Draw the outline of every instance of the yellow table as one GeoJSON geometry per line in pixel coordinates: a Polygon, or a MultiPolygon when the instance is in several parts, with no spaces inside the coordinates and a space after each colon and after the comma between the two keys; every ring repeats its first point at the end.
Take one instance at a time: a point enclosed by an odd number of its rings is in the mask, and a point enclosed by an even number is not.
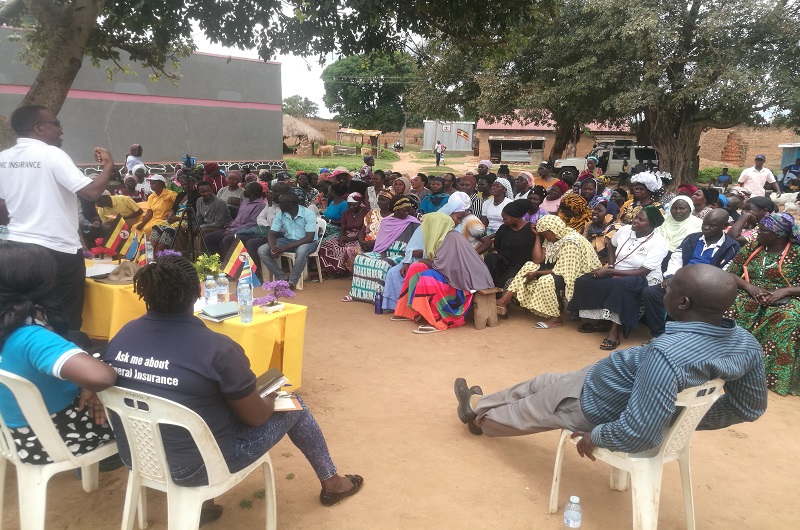
{"type": "MultiPolygon", "coordinates": [[[[259,374],[271,367],[279,368],[287,377],[294,391],[301,385],[305,322],[307,307],[286,303],[282,311],[268,315],[259,308],[254,308],[254,317],[252,322],[245,324],[236,317],[218,323],[202,320],[208,328],[229,337],[242,346],[251,363],[252,372],[259,374]]],[[[86,279],[82,330],[92,338],[107,340],[112,337],[128,322],[145,314],[145,304],[133,291],[132,285],[110,285],[86,279]]]]}

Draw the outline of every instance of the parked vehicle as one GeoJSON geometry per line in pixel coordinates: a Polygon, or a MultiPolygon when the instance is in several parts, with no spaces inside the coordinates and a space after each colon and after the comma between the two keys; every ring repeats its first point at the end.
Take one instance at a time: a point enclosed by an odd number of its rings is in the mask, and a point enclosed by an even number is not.
{"type": "Polygon", "coordinates": [[[612,144],[600,144],[596,147],[584,158],[575,157],[556,160],[554,166],[562,180],[573,182],[581,172],[587,168],[586,159],[590,156],[594,156],[600,161],[598,165],[607,177],[617,177],[622,171],[627,162],[626,172],[633,174],[637,164],[645,164],[651,169],[658,166],[658,155],[652,146],[633,145],[628,143],[619,142],[612,144]]]}

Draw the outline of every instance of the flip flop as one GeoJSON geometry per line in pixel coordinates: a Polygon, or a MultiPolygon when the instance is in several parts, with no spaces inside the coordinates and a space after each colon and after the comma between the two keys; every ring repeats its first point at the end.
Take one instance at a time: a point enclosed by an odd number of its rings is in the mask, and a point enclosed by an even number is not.
{"type": "Polygon", "coordinates": [[[397,316],[393,316],[389,319],[392,321],[409,321],[412,320],[404,317],[397,316]]]}
{"type": "Polygon", "coordinates": [[[346,295],[340,300],[343,302],[351,302],[354,300],[350,295],[346,295]]]}
{"type": "Polygon", "coordinates": [[[431,326],[422,325],[417,328],[418,329],[412,330],[413,333],[418,334],[429,334],[442,331],[432,326],[431,326]]]}
{"type": "Polygon", "coordinates": [[[548,326],[545,322],[541,321],[534,323],[533,329],[551,329],[561,327],[563,327],[563,324],[561,325],[548,326]]]}
{"type": "Polygon", "coordinates": [[[620,343],[620,341],[616,341],[608,339],[604,339],[601,344],[600,347],[601,350],[610,351],[615,350],[620,343]]]}

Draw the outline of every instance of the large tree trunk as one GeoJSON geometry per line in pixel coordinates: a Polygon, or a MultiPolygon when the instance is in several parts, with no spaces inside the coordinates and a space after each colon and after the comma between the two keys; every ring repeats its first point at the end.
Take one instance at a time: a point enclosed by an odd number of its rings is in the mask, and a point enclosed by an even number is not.
{"type": "Polygon", "coordinates": [[[557,121],[554,130],[554,141],[547,160],[552,164],[560,157],[569,143],[573,142],[576,146],[582,132],[582,125],[578,122],[563,122],[557,121]]]}
{"type": "Polygon", "coordinates": [[[25,0],[25,4],[29,11],[37,20],[48,37],[47,50],[39,74],[21,103],[23,105],[38,104],[49,108],[56,114],[60,111],[69,90],[81,66],[93,27],[105,4],[105,0],[76,0],[73,5],[69,3],[61,7],[58,2],[39,0],[25,0]]]}
{"type": "Polygon", "coordinates": [[[659,156],[659,170],[670,173],[673,178],[673,185],[677,186],[684,182],[694,182],[697,176],[698,165],[699,142],[701,134],[706,127],[705,123],[686,123],[680,112],[672,113],[662,109],[652,108],[645,112],[647,126],[650,139],[659,156]]]}

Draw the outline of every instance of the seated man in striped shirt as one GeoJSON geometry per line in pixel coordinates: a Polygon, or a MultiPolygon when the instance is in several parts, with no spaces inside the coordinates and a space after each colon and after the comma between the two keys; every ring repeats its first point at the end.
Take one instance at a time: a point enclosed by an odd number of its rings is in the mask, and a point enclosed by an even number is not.
{"type": "Polygon", "coordinates": [[[725,380],[725,393],[711,408],[698,426],[699,430],[718,429],[746,421],[754,421],[766,411],[767,389],[761,346],[749,333],[721,315],[733,304],[737,289],[730,274],[710,265],[698,264],[680,268],[667,287],[664,303],[674,322],[667,322],[664,334],[646,344],[614,352],[597,363],[574,372],[544,374],[492,395],[483,396],[480,387],[469,387],[463,378],[455,379],[458,418],[474,433],[492,436],[514,436],[564,428],[574,431],[573,437],[581,436],[577,452],[592,459],[595,446],[630,453],[641,452],[660,445],[663,432],[674,414],[677,394],[685,389],[718,378],[725,380]]]}

